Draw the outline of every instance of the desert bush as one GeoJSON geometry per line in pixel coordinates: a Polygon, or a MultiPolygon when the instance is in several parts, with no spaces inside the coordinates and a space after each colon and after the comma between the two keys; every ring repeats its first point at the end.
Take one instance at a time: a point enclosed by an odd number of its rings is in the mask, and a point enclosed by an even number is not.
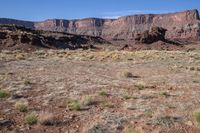
{"type": "Polygon", "coordinates": [[[200,123],[200,110],[195,110],[192,115],[193,115],[193,117],[196,123],[197,122],[199,125],[200,123]]]}
{"type": "Polygon", "coordinates": [[[128,94],[123,94],[122,98],[123,97],[125,99],[130,99],[132,97],[128,94]]]}
{"type": "Polygon", "coordinates": [[[39,123],[42,125],[46,125],[47,126],[56,124],[55,123],[55,118],[53,114],[51,113],[45,112],[43,112],[39,114],[39,123]]]}
{"type": "Polygon", "coordinates": [[[135,87],[139,90],[144,90],[145,88],[146,87],[142,84],[136,84],[135,87]]]}
{"type": "Polygon", "coordinates": [[[124,71],[123,74],[124,77],[127,78],[132,78],[133,76],[133,74],[132,73],[128,71],[124,71]]]}
{"type": "Polygon", "coordinates": [[[79,101],[77,100],[72,99],[68,99],[64,101],[66,102],[65,103],[68,109],[72,111],[80,111],[81,109],[81,105],[79,101]]]}
{"type": "Polygon", "coordinates": [[[26,86],[31,85],[31,82],[29,80],[25,80],[24,82],[24,86],[25,84],[26,86]]]}
{"type": "Polygon", "coordinates": [[[147,117],[148,117],[152,118],[154,113],[155,112],[149,111],[147,111],[143,114],[147,117]]]}
{"type": "Polygon", "coordinates": [[[107,102],[103,102],[102,106],[103,104],[103,107],[110,108],[114,108],[116,106],[114,104],[107,102]]]}
{"type": "Polygon", "coordinates": [[[160,96],[165,96],[166,97],[171,96],[166,92],[160,92],[160,96]]]}
{"type": "Polygon", "coordinates": [[[15,108],[21,112],[26,112],[28,109],[27,110],[28,106],[28,102],[20,101],[21,102],[17,102],[15,105],[15,108]]]}
{"type": "Polygon", "coordinates": [[[139,133],[133,126],[129,126],[125,128],[122,133],[139,133]]]}
{"type": "Polygon", "coordinates": [[[25,117],[25,122],[30,125],[33,125],[37,123],[37,116],[36,112],[33,112],[29,114],[25,117]]]}
{"type": "Polygon", "coordinates": [[[9,96],[9,92],[8,92],[4,90],[0,90],[0,98],[7,98],[9,96]]]}
{"type": "Polygon", "coordinates": [[[99,92],[99,95],[102,96],[108,96],[110,94],[106,93],[108,92],[103,91],[99,92]]]}
{"type": "Polygon", "coordinates": [[[89,96],[85,96],[85,98],[84,96],[81,102],[82,104],[87,106],[92,105],[96,102],[94,101],[93,97],[89,96]]]}
{"type": "Polygon", "coordinates": [[[14,57],[18,60],[24,60],[25,58],[23,54],[18,54],[14,57]]]}

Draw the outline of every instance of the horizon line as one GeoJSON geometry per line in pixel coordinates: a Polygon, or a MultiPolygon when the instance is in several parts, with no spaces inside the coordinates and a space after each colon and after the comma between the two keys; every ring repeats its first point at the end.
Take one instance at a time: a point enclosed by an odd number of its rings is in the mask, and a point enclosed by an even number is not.
{"type": "Polygon", "coordinates": [[[199,13],[198,14],[200,18],[199,10],[197,8],[195,9],[189,9],[178,11],[172,11],[166,12],[150,13],[152,12],[146,13],[136,13],[124,15],[114,16],[110,16],[94,17],[86,17],[70,19],[60,18],[50,18],[39,20],[31,20],[25,19],[5,17],[0,17],[0,19],[10,19],[20,21],[33,22],[37,23],[38,22],[42,22],[50,20],[65,20],[70,21],[77,20],[92,19],[102,19],[106,20],[107,19],[114,20],[118,19],[122,17],[134,16],[141,15],[163,15],[172,14],[184,12],[189,11],[195,11],[195,10],[199,13]]]}

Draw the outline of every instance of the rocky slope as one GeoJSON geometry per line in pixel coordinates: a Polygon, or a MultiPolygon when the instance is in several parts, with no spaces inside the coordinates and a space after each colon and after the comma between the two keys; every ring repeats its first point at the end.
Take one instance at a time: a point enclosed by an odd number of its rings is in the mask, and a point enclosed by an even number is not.
{"type": "Polygon", "coordinates": [[[94,48],[95,43],[96,44],[103,44],[107,43],[105,40],[99,37],[95,37],[84,35],[77,35],[59,32],[41,31],[37,31],[23,27],[24,26],[8,25],[0,25],[0,50],[6,49],[13,50],[19,49],[20,50],[33,50],[42,48],[61,49],[73,49],[84,48],[82,49],[94,48]]]}
{"type": "Polygon", "coordinates": [[[121,17],[117,19],[108,19],[90,18],[78,20],[70,20],[56,19],[52,19],[41,22],[32,22],[24,21],[9,19],[0,19],[0,24],[12,24],[23,25],[30,28],[39,30],[62,31],[75,34],[87,35],[98,36],[102,37],[106,39],[121,39],[130,40],[135,38],[139,34],[147,30],[149,30],[153,27],[161,27],[167,29],[166,36],[167,38],[190,39],[195,40],[200,38],[200,23],[199,14],[197,10],[188,10],[188,11],[166,14],[160,14],[154,15],[156,14],[139,15],[127,16],[121,17]]]}

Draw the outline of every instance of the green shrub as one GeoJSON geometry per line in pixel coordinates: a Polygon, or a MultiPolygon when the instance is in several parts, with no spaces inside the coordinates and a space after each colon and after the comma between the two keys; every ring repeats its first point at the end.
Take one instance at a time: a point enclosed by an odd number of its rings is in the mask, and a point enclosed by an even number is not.
{"type": "Polygon", "coordinates": [[[165,96],[166,97],[171,96],[166,92],[160,92],[160,96],[165,96]]]}
{"type": "Polygon", "coordinates": [[[143,114],[147,117],[148,117],[152,118],[154,113],[155,112],[149,111],[147,111],[143,114]]]}
{"type": "Polygon", "coordinates": [[[104,91],[102,91],[98,93],[100,94],[98,95],[103,96],[108,96],[108,93],[104,91]]]}
{"type": "Polygon", "coordinates": [[[78,100],[71,99],[67,99],[65,102],[65,103],[69,110],[76,111],[80,111],[81,109],[81,105],[78,100]]]}
{"type": "Polygon", "coordinates": [[[193,116],[195,120],[199,125],[200,123],[200,111],[195,111],[194,113],[193,111],[193,116]]]}
{"type": "Polygon", "coordinates": [[[136,84],[135,86],[138,90],[142,90],[146,88],[145,87],[143,84],[136,84]]]}
{"type": "Polygon", "coordinates": [[[25,118],[25,122],[30,125],[33,125],[37,123],[37,116],[36,112],[32,112],[32,113],[27,115],[25,118]]]}
{"type": "Polygon", "coordinates": [[[8,92],[4,90],[0,90],[0,98],[6,98],[10,95],[9,94],[8,92]]]}

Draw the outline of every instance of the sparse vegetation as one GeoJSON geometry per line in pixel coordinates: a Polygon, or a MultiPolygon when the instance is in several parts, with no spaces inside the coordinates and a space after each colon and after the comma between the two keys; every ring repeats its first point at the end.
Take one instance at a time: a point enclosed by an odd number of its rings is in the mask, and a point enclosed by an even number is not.
{"type": "Polygon", "coordinates": [[[114,104],[107,102],[103,102],[103,107],[110,108],[114,108],[116,106],[114,104]]]}
{"type": "Polygon", "coordinates": [[[128,71],[124,71],[123,74],[124,77],[127,78],[132,78],[133,76],[133,74],[132,73],[128,71]]]}
{"type": "Polygon", "coordinates": [[[71,111],[80,111],[81,109],[81,105],[79,101],[77,100],[72,99],[68,99],[66,100],[67,108],[71,111]]]}
{"type": "Polygon", "coordinates": [[[8,92],[4,90],[0,90],[0,98],[5,98],[9,97],[9,93],[8,92]]]}
{"type": "Polygon", "coordinates": [[[166,106],[170,109],[175,109],[177,107],[175,105],[171,104],[166,104],[166,106]]]}
{"type": "Polygon", "coordinates": [[[25,84],[26,86],[31,85],[31,82],[29,80],[25,80],[24,82],[24,86],[25,84]]]}
{"type": "Polygon", "coordinates": [[[200,81],[197,80],[193,80],[193,83],[200,83],[200,81]]]}
{"type": "Polygon", "coordinates": [[[3,58],[2,53],[0,53],[0,62],[8,68],[0,68],[0,88],[7,91],[12,97],[1,101],[2,113],[0,117],[8,119],[16,115],[15,122],[12,126],[14,130],[20,125],[24,123],[36,123],[32,120],[36,118],[37,124],[34,128],[23,128],[25,132],[41,131],[41,128],[45,128],[46,132],[55,132],[59,130],[66,131],[66,124],[70,123],[70,127],[77,127],[77,131],[84,129],[87,131],[88,127],[93,129],[107,132],[109,127],[114,127],[116,122],[117,126],[125,130],[125,127],[130,125],[130,129],[126,133],[153,132],[163,127],[168,129],[183,122],[195,128],[198,124],[198,113],[195,114],[190,121],[187,114],[192,114],[188,108],[193,109],[197,107],[197,100],[200,96],[197,92],[200,85],[197,68],[199,62],[192,57],[188,58],[189,53],[169,51],[141,51],[133,52],[123,51],[123,53],[118,51],[103,51],[97,52],[92,51],[48,50],[44,50],[42,56],[46,54],[43,59],[32,53],[24,54],[26,59],[22,61],[14,58],[16,53],[12,53],[3,58]],[[122,73],[126,70],[134,74],[133,78],[126,78],[122,73]],[[38,114],[28,120],[24,118],[30,114],[32,110],[36,110],[38,114]],[[185,70],[186,66],[195,66],[195,71],[185,70]],[[16,102],[28,99],[30,105],[27,105],[22,102],[16,102]],[[138,79],[135,74],[142,76],[138,79]],[[24,70],[15,69],[24,67],[24,70]],[[70,98],[66,101],[64,97],[70,98]],[[33,60],[26,60],[31,57],[33,60]],[[174,67],[173,72],[170,68],[174,67]],[[7,73],[12,71],[14,74],[7,73]],[[52,127],[45,127],[43,126],[54,126],[52,127]],[[113,59],[117,56],[117,60],[113,59]],[[131,61],[127,60],[131,57],[131,61]],[[173,115],[168,117],[165,115],[173,115]],[[175,118],[176,114],[179,118],[175,118]],[[58,55],[63,58],[58,58],[58,55]],[[190,61],[190,63],[184,60],[190,61]],[[150,132],[148,129],[152,129],[150,132]],[[171,55],[175,58],[170,57],[171,55]]]}
{"type": "Polygon", "coordinates": [[[99,95],[102,96],[108,96],[110,94],[106,93],[108,92],[103,91],[99,92],[99,95]]]}
{"type": "Polygon", "coordinates": [[[89,96],[85,96],[82,100],[81,104],[82,102],[82,104],[87,106],[92,105],[96,102],[94,101],[93,97],[89,96]]]}
{"type": "Polygon", "coordinates": [[[128,93],[124,93],[126,94],[123,94],[123,98],[126,99],[130,99],[131,97],[128,93]]]}
{"type": "Polygon", "coordinates": [[[148,117],[152,118],[154,113],[153,111],[147,111],[143,114],[147,117],[148,117]]]}
{"type": "Polygon", "coordinates": [[[167,116],[160,116],[162,117],[158,117],[152,122],[157,125],[161,125],[169,127],[173,125],[174,125],[174,123],[179,121],[181,120],[177,117],[167,116]]]}
{"type": "Polygon", "coordinates": [[[26,112],[28,109],[27,110],[28,106],[28,102],[20,101],[21,102],[17,102],[15,105],[15,108],[21,112],[26,112]]]}
{"type": "Polygon", "coordinates": [[[160,96],[164,96],[167,97],[171,95],[167,93],[169,92],[160,92],[160,96]]]}
{"type": "Polygon", "coordinates": [[[30,125],[33,125],[37,123],[37,116],[36,112],[33,112],[29,114],[25,117],[25,122],[30,125]]]}
{"type": "Polygon", "coordinates": [[[138,90],[142,90],[145,89],[145,85],[143,83],[139,83],[134,85],[138,90]]]}
{"type": "Polygon", "coordinates": [[[194,71],[200,71],[200,67],[198,66],[188,66],[190,67],[186,67],[187,70],[194,71]]]}
{"type": "Polygon", "coordinates": [[[56,123],[54,115],[51,113],[45,112],[43,112],[39,114],[39,123],[42,125],[47,125],[45,126],[54,125],[56,123]]]}
{"type": "Polygon", "coordinates": [[[16,59],[19,60],[25,60],[25,58],[23,54],[18,53],[16,56],[16,59]]]}
{"type": "Polygon", "coordinates": [[[196,122],[200,125],[200,110],[197,110],[192,113],[194,114],[192,114],[195,121],[196,122]]]}
{"type": "Polygon", "coordinates": [[[122,133],[140,133],[132,126],[128,126],[130,127],[126,127],[122,133]]]}

